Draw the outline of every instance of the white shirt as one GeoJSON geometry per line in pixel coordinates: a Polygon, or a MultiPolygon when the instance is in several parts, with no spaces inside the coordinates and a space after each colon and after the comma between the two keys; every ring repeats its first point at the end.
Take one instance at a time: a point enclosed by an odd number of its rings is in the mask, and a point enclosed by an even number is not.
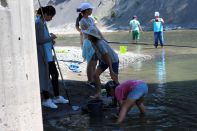
{"type": "MultiPolygon", "coordinates": [[[[82,33],[85,29],[86,30],[91,26],[95,26],[95,25],[94,21],[92,17],[84,18],[84,17],[80,20],[79,24],[82,31],[82,33]]],[[[83,34],[83,39],[86,39],[87,37],[87,35],[83,34]]]]}

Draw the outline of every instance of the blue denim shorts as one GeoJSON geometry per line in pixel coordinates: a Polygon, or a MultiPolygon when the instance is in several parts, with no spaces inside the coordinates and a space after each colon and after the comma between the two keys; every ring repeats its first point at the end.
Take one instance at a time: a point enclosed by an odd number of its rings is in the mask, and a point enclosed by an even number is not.
{"type": "MultiPolygon", "coordinates": [[[[112,68],[114,73],[117,74],[119,73],[119,61],[117,62],[112,63],[112,68]]],[[[99,61],[99,63],[98,67],[104,72],[108,67],[108,65],[101,61],[99,61]]]]}
{"type": "Polygon", "coordinates": [[[148,87],[146,83],[142,83],[138,85],[137,85],[133,90],[129,92],[127,97],[128,99],[137,100],[141,98],[142,97],[146,96],[148,92],[148,87]]]}

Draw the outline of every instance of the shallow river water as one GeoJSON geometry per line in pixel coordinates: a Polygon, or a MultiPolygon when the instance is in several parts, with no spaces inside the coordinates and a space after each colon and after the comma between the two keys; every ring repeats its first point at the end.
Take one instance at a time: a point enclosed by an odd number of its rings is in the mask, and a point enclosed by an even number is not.
{"type": "MultiPolygon", "coordinates": [[[[117,41],[121,43],[117,44],[111,44],[112,47],[118,49],[120,45],[124,45],[128,47],[127,51],[131,51],[136,53],[149,54],[154,56],[154,58],[148,61],[139,61],[135,63],[129,64],[129,66],[120,70],[120,82],[130,79],[143,79],[148,83],[149,87],[149,93],[146,98],[145,104],[147,112],[146,117],[138,117],[138,110],[135,108],[129,112],[128,116],[125,122],[121,125],[113,125],[112,120],[105,119],[110,117],[106,115],[98,120],[95,118],[93,119],[89,118],[89,124],[80,128],[80,126],[75,128],[68,128],[66,129],[87,130],[91,131],[98,130],[112,130],[116,131],[135,130],[159,131],[164,130],[183,130],[188,131],[193,130],[197,130],[197,31],[192,30],[190,31],[179,31],[165,32],[165,37],[166,45],[164,48],[158,47],[156,50],[153,45],[153,37],[152,32],[143,33],[140,42],[147,43],[146,45],[142,44],[135,45],[131,44],[123,44],[131,41],[131,37],[125,32],[112,33],[104,34],[109,41],[117,41]]],[[[72,40],[74,36],[69,36],[67,40],[70,41],[66,43],[77,43],[79,39],[72,40]]]]}

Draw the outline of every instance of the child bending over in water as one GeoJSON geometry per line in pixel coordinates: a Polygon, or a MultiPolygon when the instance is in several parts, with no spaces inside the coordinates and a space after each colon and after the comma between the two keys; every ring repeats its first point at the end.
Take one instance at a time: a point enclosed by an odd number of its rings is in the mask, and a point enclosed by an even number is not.
{"type": "Polygon", "coordinates": [[[124,82],[117,86],[115,85],[117,84],[112,81],[109,81],[105,86],[106,90],[108,94],[108,95],[115,96],[115,97],[117,100],[120,107],[117,123],[122,123],[125,118],[126,115],[131,108],[135,105],[137,105],[138,109],[139,109],[141,114],[145,114],[145,108],[143,102],[144,104],[144,97],[148,92],[148,87],[146,83],[144,81],[140,80],[128,80],[124,82]],[[110,83],[112,84],[109,84],[110,83]]]}

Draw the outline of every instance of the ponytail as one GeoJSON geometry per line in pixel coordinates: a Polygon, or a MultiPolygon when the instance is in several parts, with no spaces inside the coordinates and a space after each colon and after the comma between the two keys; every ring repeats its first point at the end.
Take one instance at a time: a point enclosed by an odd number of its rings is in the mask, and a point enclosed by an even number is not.
{"type": "Polygon", "coordinates": [[[83,17],[82,13],[79,13],[78,18],[79,22],[83,17]]]}

